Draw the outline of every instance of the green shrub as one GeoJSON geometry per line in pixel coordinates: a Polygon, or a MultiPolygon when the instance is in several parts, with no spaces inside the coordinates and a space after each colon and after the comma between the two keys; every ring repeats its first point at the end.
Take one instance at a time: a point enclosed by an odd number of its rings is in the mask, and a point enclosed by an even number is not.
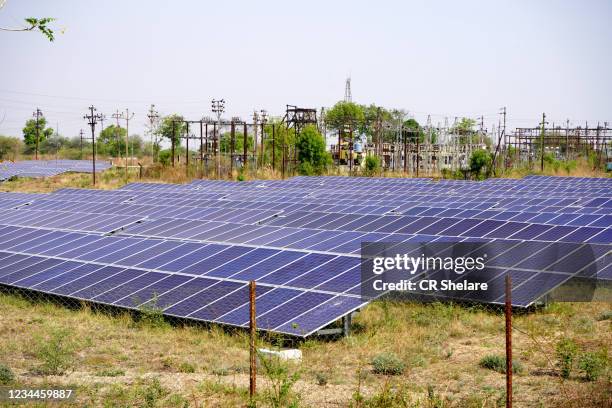
{"type": "Polygon", "coordinates": [[[12,383],[15,377],[11,369],[7,366],[3,364],[0,364],[0,385],[6,385],[12,383]]]}
{"type": "Polygon", "coordinates": [[[597,320],[599,321],[612,320],[612,311],[605,311],[607,312],[603,312],[600,316],[598,316],[597,320]]]}
{"type": "MultiPolygon", "coordinates": [[[[486,355],[481,359],[479,363],[480,367],[493,370],[502,373],[506,374],[506,361],[505,356],[497,355],[486,355]]],[[[523,371],[522,363],[518,360],[513,360],[512,365],[512,372],[517,374],[523,371]]]]}
{"type": "Polygon", "coordinates": [[[594,381],[598,379],[604,370],[607,364],[607,359],[604,353],[585,352],[581,354],[578,363],[578,367],[584,374],[586,381],[594,381]]]}
{"type": "Polygon", "coordinates": [[[561,377],[566,379],[570,377],[574,364],[575,359],[578,351],[578,347],[574,341],[570,339],[563,339],[558,342],[556,348],[556,352],[557,362],[560,369],[560,373],[561,377]]]}
{"type": "Polygon", "coordinates": [[[47,375],[60,375],[73,365],[76,346],[72,339],[72,333],[65,329],[53,329],[47,338],[38,337],[35,341],[34,353],[36,357],[43,362],[38,369],[39,373],[47,375]]]}
{"type": "Polygon", "coordinates": [[[328,374],[320,372],[316,372],[318,373],[315,373],[316,381],[318,385],[323,386],[327,384],[329,379],[329,378],[328,374]]]}
{"type": "Polygon", "coordinates": [[[398,356],[393,353],[383,353],[376,356],[372,361],[373,368],[375,373],[379,374],[390,375],[400,375],[404,373],[405,367],[404,363],[398,356]]]}
{"type": "Polygon", "coordinates": [[[196,368],[193,364],[186,362],[184,362],[180,364],[178,368],[179,372],[186,373],[195,373],[196,369],[196,368]]]}
{"type": "Polygon", "coordinates": [[[380,163],[380,158],[374,155],[370,155],[366,157],[365,162],[365,174],[369,176],[371,176],[375,175],[379,172],[381,164],[380,163]]]}
{"type": "Polygon", "coordinates": [[[171,150],[163,150],[159,152],[159,155],[158,159],[160,163],[164,166],[168,166],[171,162],[172,154],[171,150]]]}
{"type": "Polygon", "coordinates": [[[102,370],[98,371],[95,375],[101,377],[112,377],[123,376],[125,375],[125,371],[121,369],[110,369],[106,370],[102,370]]]}
{"type": "Polygon", "coordinates": [[[300,372],[292,368],[288,362],[286,362],[275,356],[260,355],[259,360],[263,368],[263,373],[270,385],[261,396],[265,404],[276,408],[285,407],[298,408],[301,396],[292,389],[300,377],[300,372]]]}

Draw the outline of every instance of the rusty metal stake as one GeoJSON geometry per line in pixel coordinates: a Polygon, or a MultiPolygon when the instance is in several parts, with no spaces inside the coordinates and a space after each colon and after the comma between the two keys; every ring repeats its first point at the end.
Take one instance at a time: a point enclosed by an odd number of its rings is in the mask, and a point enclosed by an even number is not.
{"type": "Polygon", "coordinates": [[[511,279],[509,274],[507,274],[505,280],[505,322],[506,344],[506,408],[512,408],[512,339],[512,315],[511,292],[511,279]]]}
{"type": "Polygon", "coordinates": [[[250,389],[249,387],[251,401],[255,397],[256,391],[256,377],[257,373],[256,354],[256,307],[255,303],[256,291],[256,285],[255,281],[250,281],[250,326],[249,324],[250,332],[250,389]]]}

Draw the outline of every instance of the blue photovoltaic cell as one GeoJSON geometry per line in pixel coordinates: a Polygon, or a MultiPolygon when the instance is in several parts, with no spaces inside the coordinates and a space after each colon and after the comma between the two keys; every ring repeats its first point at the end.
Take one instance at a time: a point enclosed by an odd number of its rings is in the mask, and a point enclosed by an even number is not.
{"type": "Polygon", "coordinates": [[[99,281],[73,293],[69,296],[85,299],[91,299],[105,292],[113,289],[132,279],[145,273],[144,271],[137,271],[139,270],[117,268],[118,272],[100,280],[99,281]]]}
{"type": "Polygon", "coordinates": [[[234,247],[227,247],[213,255],[199,262],[193,264],[188,267],[181,270],[181,272],[199,275],[204,275],[214,269],[235,259],[245,255],[254,250],[254,248],[248,247],[232,246],[234,247]]]}
{"type": "Polygon", "coordinates": [[[291,264],[260,278],[259,281],[271,284],[283,284],[303,274],[312,269],[329,261],[335,257],[331,255],[311,253],[291,264]]]}
{"type": "Polygon", "coordinates": [[[612,240],[612,228],[607,228],[601,232],[590,239],[587,241],[590,243],[596,243],[607,244],[611,242],[612,240]]]}
{"type": "Polygon", "coordinates": [[[484,235],[484,237],[491,238],[506,238],[515,233],[527,227],[529,225],[524,223],[511,222],[507,222],[506,224],[489,233],[484,235]]]}
{"type": "Polygon", "coordinates": [[[176,287],[163,294],[161,294],[155,299],[155,303],[147,302],[147,305],[162,309],[165,309],[188,298],[198,292],[218,282],[217,280],[205,278],[201,278],[193,278],[189,280],[182,285],[176,287]]]}
{"type": "Polygon", "coordinates": [[[564,226],[554,226],[554,227],[535,237],[535,239],[545,241],[556,241],[569,234],[574,231],[575,231],[576,227],[564,226]]]}
{"type": "Polygon", "coordinates": [[[593,237],[604,230],[600,228],[590,227],[581,227],[577,229],[577,230],[562,238],[563,242],[586,242],[593,237]]]}
{"type": "Polygon", "coordinates": [[[154,299],[160,295],[185,283],[194,278],[184,275],[167,275],[166,277],[156,282],[121,299],[114,302],[115,305],[130,307],[135,307],[154,299]]]}
{"type": "Polygon", "coordinates": [[[174,249],[158,255],[147,260],[141,263],[136,265],[140,268],[151,269],[155,269],[163,265],[173,261],[182,257],[198,249],[202,248],[205,244],[191,243],[184,243],[174,249]]]}
{"type": "Polygon", "coordinates": [[[175,272],[179,271],[213,255],[228,247],[224,245],[212,244],[208,244],[202,246],[198,249],[183,256],[179,258],[174,259],[170,262],[164,266],[164,270],[175,272]]]}
{"type": "Polygon", "coordinates": [[[306,248],[306,249],[310,250],[319,251],[328,251],[335,247],[356,239],[357,239],[365,234],[350,231],[346,231],[341,234],[331,238],[319,242],[306,248]]]}
{"type": "Polygon", "coordinates": [[[49,292],[56,288],[88,274],[96,270],[101,268],[102,266],[98,265],[88,264],[81,264],[75,268],[66,271],[65,273],[59,274],[33,286],[34,289],[49,292]]]}
{"type": "Polygon", "coordinates": [[[40,283],[57,276],[63,274],[72,269],[74,269],[82,265],[82,263],[71,261],[67,261],[47,269],[34,274],[28,277],[15,282],[11,285],[27,288],[31,288],[40,283]]]}
{"type": "MultiPolygon", "coordinates": [[[[106,303],[112,303],[132,294],[141,289],[162,279],[167,276],[167,274],[152,272],[148,272],[122,284],[113,290],[104,293],[95,297],[94,300],[106,303]]],[[[133,274],[129,269],[123,272],[121,272],[117,275],[128,273],[133,274]]]]}
{"type": "Polygon", "coordinates": [[[550,226],[541,224],[532,224],[518,232],[508,237],[510,239],[515,239],[530,240],[549,230],[554,227],[550,226]]]}
{"type": "Polygon", "coordinates": [[[53,259],[45,259],[26,267],[21,266],[14,272],[0,277],[0,282],[9,284],[13,284],[15,282],[28,277],[34,274],[44,270],[56,266],[64,261],[53,259]]]}
{"type": "Polygon", "coordinates": [[[287,283],[289,286],[304,288],[314,288],[350,269],[360,264],[360,258],[342,257],[338,257],[316,268],[305,274],[295,278],[287,283]]]}
{"type": "Polygon", "coordinates": [[[530,241],[522,242],[510,249],[487,261],[487,266],[512,267],[522,260],[526,257],[537,252],[550,245],[549,243],[530,241]]]}
{"type": "MultiPolygon", "coordinates": [[[[273,308],[301,294],[302,292],[294,289],[280,288],[275,288],[263,294],[259,293],[259,286],[256,290],[257,295],[256,300],[257,314],[261,316],[273,308]]],[[[246,303],[223,316],[218,320],[221,322],[242,326],[246,325],[249,321],[249,304],[246,303]]]]}
{"type": "Polygon", "coordinates": [[[290,263],[298,259],[307,255],[306,253],[290,251],[292,252],[285,251],[277,254],[259,263],[252,266],[233,276],[232,278],[248,281],[253,280],[258,280],[263,276],[275,270],[285,266],[290,266],[290,263]]]}
{"type": "Polygon", "coordinates": [[[478,237],[482,237],[487,234],[493,231],[497,228],[505,224],[505,221],[490,220],[486,220],[459,235],[463,236],[478,237]]]}
{"type": "MultiPolygon", "coordinates": [[[[248,304],[249,294],[249,288],[246,284],[221,298],[214,301],[208,305],[192,313],[190,317],[198,319],[213,321],[228,313],[244,304],[248,304]]],[[[267,286],[259,285],[256,290],[259,295],[264,294],[272,289],[267,286]]]]}
{"type": "MultiPolygon", "coordinates": [[[[569,275],[545,273],[538,273],[521,285],[512,289],[512,295],[513,303],[526,306],[533,301],[534,297],[540,296],[569,279],[569,275]]],[[[500,302],[504,300],[501,297],[497,299],[500,302]]]]}
{"type": "Polygon", "coordinates": [[[2,282],[2,279],[7,276],[22,269],[44,261],[47,258],[37,257],[30,257],[26,255],[17,255],[9,261],[9,262],[5,263],[3,267],[0,268],[0,282],[2,282]]]}
{"type": "MultiPolygon", "coordinates": [[[[332,298],[334,295],[312,292],[304,292],[304,293],[288,301],[269,311],[262,314],[258,314],[257,319],[257,326],[262,329],[273,329],[284,323],[293,325],[298,322],[293,319],[303,313],[332,298]]],[[[299,330],[298,326],[295,330],[299,330]]]]}
{"type": "Polygon", "coordinates": [[[193,312],[213,302],[218,300],[244,285],[245,283],[232,282],[226,281],[220,281],[211,285],[205,289],[186,299],[168,308],[164,312],[172,315],[181,316],[187,316],[193,312]]]}
{"type": "Polygon", "coordinates": [[[303,314],[299,317],[299,325],[294,322],[289,322],[278,328],[279,332],[292,333],[298,335],[305,335],[321,326],[321,322],[330,322],[335,319],[329,317],[337,313],[346,314],[358,308],[364,303],[359,298],[343,296],[337,296],[324,303],[319,305],[303,314]]]}
{"type": "Polygon", "coordinates": [[[102,267],[84,276],[56,288],[52,291],[53,293],[67,295],[85,288],[107,278],[111,277],[124,269],[121,268],[108,266],[106,267],[102,267]]]}
{"type": "Polygon", "coordinates": [[[164,241],[166,242],[160,242],[158,245],[152,246],[149,243],[149,246],[140,252],[134,253],[133,255],[122,258],[119,263],[122,265],[130,266],[134,266],[144,262],[148,261],[157,256],[159,256],[184,244],[180,242],[164,241]]]}
{"type": "Polygon", "coordinates": [[[222,278],[227,278],[248,268],[280,252],[278,250],[258,248],[248,253],[248,256],[243,256],[230,261],[223,265],[209,272],[207,275],[222,278]]]}
{"type": "Polygon", "coordinates": [[[423,229],[418,232],[424,234],[437,234],[446,229],[450,227],[460,221],[462,220],[458,218],[442,218],[437,221],[423,229]]]}
{"type": "Polygon", "coordinates": [[[483,222],[482,220],[476,219],[465,219],[455,224],[447,229],[442,231],[441,234],[452,236],[457,236],[483,222]]]}
{"type": "Polygon", "coordinates": [[[597,220],[600,216],[596,215],[586,214],[584,214],[567,223],[567,225],[576,226],[586,226],[597,220]]]}

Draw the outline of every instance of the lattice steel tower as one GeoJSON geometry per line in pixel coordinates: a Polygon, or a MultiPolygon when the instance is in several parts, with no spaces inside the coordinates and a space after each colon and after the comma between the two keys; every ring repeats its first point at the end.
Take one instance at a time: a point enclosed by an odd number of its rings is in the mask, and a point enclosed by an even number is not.
{"type": "Polygon", "coordinates": [[[347,102],[352,102],[351,83],[351,79],[349,76],[346,80],[345,85],[345,90],[344,101],[347,102]]]}

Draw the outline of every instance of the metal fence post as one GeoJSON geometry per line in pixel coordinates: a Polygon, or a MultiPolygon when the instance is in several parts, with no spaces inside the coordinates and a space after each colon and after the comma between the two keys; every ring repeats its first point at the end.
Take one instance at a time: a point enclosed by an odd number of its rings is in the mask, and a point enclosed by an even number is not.
{"type": "Polygon", "coordinates": [[[256,352],[256,307],[255,303],[256,291],[256,285],[255,281],[250,281],[249,287],[250,291],[250,326],[249,324],[250,332],[250,385],[249,389],[251,401],[255,397],[256,391],[256,377],[257,373],[256,352]]]}
{"type": "Polygon", "coordinates": [[[505,323],[506,345],[506,408],[512,408],[512,339],[512,314],[511,291],[511,278],[509,274],[507,274],[505,280],[505,323]]]}

